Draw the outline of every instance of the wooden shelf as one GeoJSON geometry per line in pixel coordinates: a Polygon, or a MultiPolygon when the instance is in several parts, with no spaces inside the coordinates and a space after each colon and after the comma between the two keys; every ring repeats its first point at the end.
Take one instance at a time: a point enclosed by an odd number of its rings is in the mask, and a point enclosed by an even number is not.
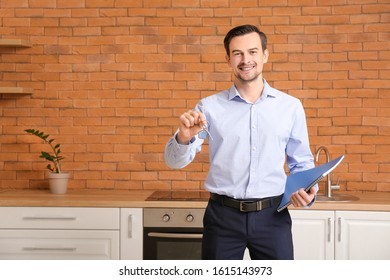
{"type": "MultiPolygon", "coordinates": [[[[26,47],[32,47],[31,43],[27,40],[19,39],[0,39],[0,48],[3,47],[21,48],[26,47]]],[[[33,89],[29,88],[21,87],[0,87],[0,94],[22,95],[28,95],[33,94],[33,89]]]]}
{"type": "Polygon", "coordinates": [[[30,47],[32,46],[30,42],[28,40],[18,39],[0,39],[0,47],[30,47]]]}
{"type": "Polygon", "coordinates": [[[24,95],[28,95],[33,93],[33,89],[29,88],[19,87],[0,87],[0,94],[15,94],[24,95]]]}

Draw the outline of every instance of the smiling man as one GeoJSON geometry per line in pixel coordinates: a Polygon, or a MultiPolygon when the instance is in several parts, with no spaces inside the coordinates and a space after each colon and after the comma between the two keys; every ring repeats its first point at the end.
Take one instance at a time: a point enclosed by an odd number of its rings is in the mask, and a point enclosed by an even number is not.
{"type": "MultiPolygon", "coordinates": [[[[265,34],[252,25],[242,25],[234,28],[228,32],[224,40],[227,61],[235,78],[231,88],[202,99],[195,108],[184,113],[179,118],[179,128],[166,145],[165,158],[167,165],[173,168],[182,168],[191,163],[207,138],[209,142],[210,168],[205,184],[205,189],[210,192],[210,199],[205,213],[202,252],[202,259],[241,259],[247,247],[252,259],[293,259],[293,249],[291,229],[291,219],[287,208],[280,213],[276,211],[285,187],[286,177],[284,166],[286,162],[291,173],[299,172],[314,167],[313,157],[310,150],[304,110],[299,100],[269,86],[263,76],[263,66],[268,60],[267,39],[265,34]]],[[[291,202],[296,208],[310,205],[314,200],[316,189],[312,188],[309,194],[302,189],[292,195],[291,202]]]]}

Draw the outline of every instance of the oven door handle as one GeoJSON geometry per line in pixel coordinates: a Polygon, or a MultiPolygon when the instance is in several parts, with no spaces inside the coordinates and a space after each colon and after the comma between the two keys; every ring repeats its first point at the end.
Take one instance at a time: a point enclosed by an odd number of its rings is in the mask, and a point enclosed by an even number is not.
{"type": "Polygon", "coordinates": [[[202,239],[203,235],[201,234],[191,234],[173,233],[167,233],[153,232],[149,232],[147,235],[150,237],[164,238],[168,238],[187,239],[202,239]]]}

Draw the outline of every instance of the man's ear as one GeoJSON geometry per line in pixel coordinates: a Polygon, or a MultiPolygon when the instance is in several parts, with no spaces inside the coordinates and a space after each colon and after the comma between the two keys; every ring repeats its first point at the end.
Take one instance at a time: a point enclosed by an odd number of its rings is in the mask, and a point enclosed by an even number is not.
{"type": "Polygon", "coordinates": [[[230,66],[230,56],[226,54],[225,57],[225,59],[229,66],[230,66]]]}
{"type": "Polygon", "coordinates": [[[267,63],[268,61],[269,56],[269,52],[268,49],[266,49],[263,54],[263,59],[264,63],[267,63]]]}

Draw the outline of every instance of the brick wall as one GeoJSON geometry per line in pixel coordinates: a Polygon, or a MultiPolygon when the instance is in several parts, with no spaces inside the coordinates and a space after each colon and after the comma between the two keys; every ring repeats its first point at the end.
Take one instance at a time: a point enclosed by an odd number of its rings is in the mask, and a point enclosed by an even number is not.
{"type": "Polygon", "coordinates": [[[313,154],[320,145],[328,146],[332,158],[346,153],[346,159],[335,175],[340,177],[342,189],[350,191],[373,191],[390,192],[390,4],[388,0],[115,0],[0,0],[0,37],[31,40],[32,48],[0,48],[0,86],[17,86],[34,88],[34,94],[25,96],[0,95],[0,168],[1,188],[46,188],[45,169],[46,163],[38,157],[40,151],[47,148],[40,142],[22,131],[27,128],[36,128],[51,134],[61,144],[65,161],[62,168],[72,172],[71,188],[124,189],[201,189],[208,169],[207,145],[192,165],[178,171],[168,169],[163,162],[163,152],[166,141],[176,129],[178,115],[195,105],[199,98],[231,86],[230,70],[225,63],[222,42],[225,33],[233,26],[250,22],[258,26],[269,35],[270,62],[266,65],[265,78],[275,87],[301,99],[306,109],[313,154]]]}

